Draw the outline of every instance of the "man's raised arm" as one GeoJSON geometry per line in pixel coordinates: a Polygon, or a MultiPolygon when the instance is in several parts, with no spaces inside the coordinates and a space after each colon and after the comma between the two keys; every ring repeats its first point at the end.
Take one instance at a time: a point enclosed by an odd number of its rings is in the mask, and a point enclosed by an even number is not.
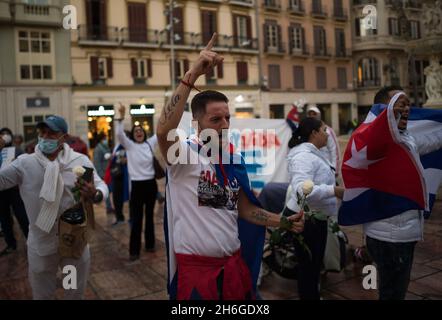
{"type": "Polygon", "coordinates": [[[212,50],[212,49],[216,40],[216,34],[215,32],[204,50],[201,51],[198,59],[192,66],[190,70],[186,73],[169,101],[163,109],[157,127],[157,134],[159,147],[164,158],[167,162],[167,152],[170,146],[176,142],[174,141],[168,141],[167,137],[170,130],[177,129],[178,126],[184,111],[184,107],[196,80],[202,75],[213,69],[217,65],[224,59],[212,50]]]}

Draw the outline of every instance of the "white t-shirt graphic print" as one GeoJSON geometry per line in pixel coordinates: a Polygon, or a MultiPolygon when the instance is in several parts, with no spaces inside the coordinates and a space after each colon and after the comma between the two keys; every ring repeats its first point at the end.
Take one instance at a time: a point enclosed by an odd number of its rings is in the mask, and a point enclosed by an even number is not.
{"type": "MultiPolygon", "coordinates": [[[[238,236],[238,226],[237,221],[238,217],[237,204],[239,193],[239,185],[236,179],[228,180],[228,188],[218,181],[215,166],[204,161],[198,161],[198,164],[177,164],[168,166],[167,173],[166,198],[167,205],[169,248],[172,252],[214,257],[230,256],[240,248],[240,242],[238,236]]],[[[197,152],[197,148],[190,147],[188,143],[182,142],[181,152],[197,152]]],[[[203,157],[198,153],[198,158],[203,157]]]]}

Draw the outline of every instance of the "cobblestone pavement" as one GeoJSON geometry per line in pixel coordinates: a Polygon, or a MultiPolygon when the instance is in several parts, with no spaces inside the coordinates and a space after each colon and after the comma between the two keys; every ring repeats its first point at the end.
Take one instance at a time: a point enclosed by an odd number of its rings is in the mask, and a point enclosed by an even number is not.
{"type": "MultiPolygon", "coordinates": [[[[91,244],[91,270],[85,299],[127,299],[156,300],[167,299],[166,284],[167,274],[166,257],[163,228],[162,205],[156,205],[156,227],[157,249],[154,253],[143,252],[139,261],[130,262],[128,258],[129,228],[128,223],[122,224],[115,227],[111,226],[114,217],[105,213],[104,207],[100,206],[96,207],[96,215],[97,227],[92,235],[91,244]]],[[[407,299],[442,299],[442,201],[437,201],[431,219],[425,222],[425,241],[419,243],[416,248],[414,263],[407,299]]],[[[19,239],[19,245],[18,252],[0,258],[0,299],[31,299],[31,292],[27,277],[27,268],[26,249],[23,238],[16,228],[16,233],[19,239]]],[[[363,290],[362,285],[362,264],[352,262],[350,256],[347,268],[340,273],[329,273],[323,276],[321,296],[325,299],[377,299],[377,290],[363,290]]],[[[263,277],[259,292],[264,299],[297,299],[296,281],[284,279],[273,273],[263,277]]],[[[362,244],[361,226],[344,229],[349,239],[349,249],[353,248],[362,244]]],[[[60,279],[57,297],[61,299],[63,292],[60,279]]],[[[125,204],[125,214],[128,218],[128,208],[125,204]]],[[[0,237],[0,246],[4,246],[4,241],[0,237]]]]}

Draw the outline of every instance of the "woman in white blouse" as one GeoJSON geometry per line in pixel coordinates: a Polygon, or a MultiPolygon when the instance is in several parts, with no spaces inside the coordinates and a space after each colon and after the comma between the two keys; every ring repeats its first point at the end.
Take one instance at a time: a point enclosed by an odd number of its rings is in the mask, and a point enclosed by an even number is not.
{"type": "Polygon", "coordinates": [[[306,203],[310,210],[325,218],[321,220],[311,217],[306,217],[305,225],[303,233],[304,240],[310,251],[312,256],[295,241],[296,254],[299,262],[298,269],[298,291],[301,300],[320,300],[319,283],[320,272],[325,250],[327,237],[327,216],[337,215],[337,198],[342,198],[344,189],[336,186],[335,175],[335,169],[319,150],[326,145],[328,137],[326,125],[320,120],[313,118],[307,118],[302,120],[289,142],[288,165],[292,190],[287,205],[287,209],[298,213],[301,209],[299,204],[304,196],[302,186],[304,181],[311,180],[314,184],[312,191],[306,198],[306,203]]]}

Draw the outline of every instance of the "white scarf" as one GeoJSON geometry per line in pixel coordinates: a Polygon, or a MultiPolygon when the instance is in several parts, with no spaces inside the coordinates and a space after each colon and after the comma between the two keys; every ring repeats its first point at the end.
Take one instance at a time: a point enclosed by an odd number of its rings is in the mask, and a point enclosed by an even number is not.
{"type": "Polygon", "coordinates": [[[39,196],[43,200],[43,204],[41,208],[35,225],[49,234],[53,226],[58,215],[61,200],[64,189],[64,183],[60,172],[72,161],[77,158],[71,148],[67,144],[63,144],[63,149],[55,160],[51,161],[41,152],[37,144],[34,155],[40,164],[45,169],[44,180],[39,196]]]}

